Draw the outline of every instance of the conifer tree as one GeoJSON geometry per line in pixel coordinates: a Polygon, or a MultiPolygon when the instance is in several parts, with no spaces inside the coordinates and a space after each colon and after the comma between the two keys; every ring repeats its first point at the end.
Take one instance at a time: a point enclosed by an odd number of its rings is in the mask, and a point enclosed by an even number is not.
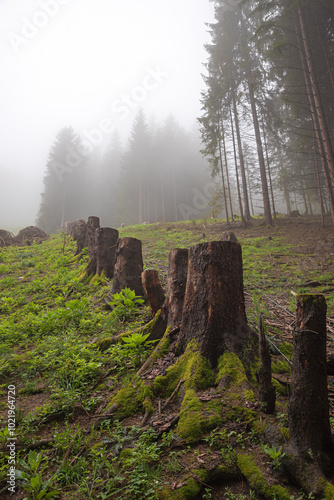
{"type": "Polygon", "coordinates": [[[65,222],[71,216],[68,212],[67,207],[73,193],[73,186],[74,178],[77,177],[77,171],[82,165],[84,157],[78,152],[80,143],[78,137],[71,127],[65,127],[58,132],[55,141],[50,150],[48,157],[44,179],[44,190],[41,196],[41,201],[36,223],[40,227],[48,233],[52,233],[62,228],[65,222]]]}

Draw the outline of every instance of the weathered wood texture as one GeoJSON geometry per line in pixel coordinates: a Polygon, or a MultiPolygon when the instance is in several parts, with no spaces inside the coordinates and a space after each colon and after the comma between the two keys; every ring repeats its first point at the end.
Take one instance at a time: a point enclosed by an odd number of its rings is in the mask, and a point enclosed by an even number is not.
{"type": "Polygon", "coordinates": [[[114,275],[112,290],[112,293],[119,293],[122,289],[127,287],[135,291],[136,295],[144,296],[144,292],[142,284],[141,277],[143,271],[142,244],[140,240],[134,238],[127,237],[118,239],[116,251],[114,275]]]}
{"type": "Polygon", "coordinates": [[[185,349],[190,340],[194,339],[198,342],[201,353],[209,359],[215,367],[220,356],[226,351],[235,352],[243,358],[244,350],[250,346],[248,342],[254,334],[247,324],[243,286],[242,252],[240,244],[228,241],[216,242],[197,244],[189,249],[188,273],[179,341],[181,348],[185,349]]]}
{"type": "Polygon", "coordinates": [[[324,295],[297,295],[297,322],[293,337],[293,359],[292,392],[289,405],[289,429],[291,442],[299,452],[312,455],[314,460],[324,462],[326,453],[333,457],[333,445],[331,437],[327,383],[326,348],[326,301],[324,295]]]}
{"type": "Polygon", "coordinates": [[[275,389],[272,383],[271,356],[269,347],[266,338],[263,325],[263,320],[261,315],[259,321],[259,348],[260,366],[258,371],[259,387],[259,401],[264,412],[271,414],[275,412],[275,406],[276,396],[275,389]]]}
{"type": "Polygon", "coordinates": [[[100,227],[100,222],[98,217],[94,216],[90,216],[88,219],[87,225],[86,240],[85,245],[87,248],[88,254],[90,258],[90,261],[87,267],[87,271],[88,275],[95,275],[97,266],[96,249],[95,233],[96,229],[100,227]]]}
{"type": "Polygon", "coordinates": [[[163,308],[163,314],[169,325],[179,326],[181,324],[182,318],[184,299],[186,288],[188,261],[188,249],[174,249],[169,252],[168,258],[169,262],[168,278],[166,299],[163,308]]]}
{"type": "Polygon", "coordinates": [[[95,231],[96,253],[96,272],[99,276],[103,271],[106,278],[113,278],[114,272],[116,249],[119,234],[117,230],[112,228],[106,227],[101,228],[97,228],[95,231]]]}
{"type": "Polygon", "coordinates": [[[147,301],[153,318],[158,310],[162,308],[165,300],[165,294],[159,280],[158,270],[145,270],[142,274],[142,281],[144,292],[145,298],[147,301]]]}

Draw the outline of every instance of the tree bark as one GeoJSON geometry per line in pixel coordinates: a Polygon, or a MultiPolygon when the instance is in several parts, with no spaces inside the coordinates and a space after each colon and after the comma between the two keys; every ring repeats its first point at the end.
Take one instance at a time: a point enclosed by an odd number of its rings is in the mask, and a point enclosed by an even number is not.
{"type": "Polygon", "coordinates": [[[97,264],[96,251],[95,230],[100,227],[100,222],[98,217],[94,216],[88,217],[87,227],[85,247],[86,246],[88,251],[88,255],[90,256],[90,261],[87,267],[87,275],[95,275],[96,273],[97,264]]]}
{"type": "Polygon", "coordinates": [[[249,205],[248,190],[246,176],[243,152],[241,138],[238,114],[237,109],[235,93],[235,89],[233,85],[232,89],[233,101],[234,119],[238,146],[239,158],[241,175],[243,191],[244,206],[245,218],[248,222],[251,218],[249,205]]]}
{"type": "Polygon", "coordinates": [[[231,219],[232,223],[234,221],[234,217],[232,201],[231,190],[229,173],[227,155],[226,145],[224,127],[222,123],[222,138],[224,151],[224,155],[226,172],[227,183],[228,189],[230,206],[231,214],[231,219]]]}
{"type": "Polygon", "coordinates": [[[112,294],[118,293],[125,288],[129,288],[135,291],[136,295],[144,296],[144,292],[142,284],[141,277],[143,271],[142,244],[140,240],[133,238],[127,237],[118,239],[116,251],[115,261],[114,276],[112,290],[112,294]]]}
{"type": "Polygon", "coordinates": [[[226,220],[228,227],[229,225],[229,220],[228,203],[226,190],[225,179],[223,168],[222,150],[221,137],[221,133],[220,131],[221,121],[219,117],[219,121],[218,128],[219,129],[218,136],[219,156],[219,161],[222,180],[223,190],[225,208],[226,220]]]}
{"type": "Polygon", "coordinates": [[[165,295],[162,287],[159,280],[158,271],[156,270],[145,270],[142,274],[142,281],[144,292],[145,299],[147,300],[153,318],[158,311],[158,310],[162,308],[165,300],[165,295]]]}
{"type": "MultiPolygon", "coordinates": [[[[203,243],[193,246],[189,251],[188,272],[179,343],[181,348],[185,349],[189,341],[193,339],[198,342],[200,352],[211,361],[212,365],[216,366],[219,357],[226,351],[236,352],[244,360],[244,350],[251,346],[246,342],[255,335],[247,324],[243,286],[243,276],[241,244],[234,242],[228,241],[203,243]]],[[[248,358],[252,357],[248,354],[248,358]]]]}
{"type": "Polygon", "coordinates": [[[97,265],[96,274],[100,275],[103,271],[106,278],[113,278],[114,272],[115,261],[116,247],[118,239],[119,234],[117,230],[107,227],[102,228],[97,228],[95,232],[96,249],[96,253],[97,265]]]}
{"type": "Polygon", "coordinates": [[[308,295],[297,295],[297,325],[294,332],[293,343],[293,355],[292,394],[289,405],[289,428],[291,444],[299,454],[304,455],[323,466],[330,456],[333,460],[333,444],[331,440],[331,433],[329,417],[329,408],[327,382],[326,347],[326,301],[324,295],[308,295]]]}
{"type": "Polygon", "coordinates": [[[276,397],[275,388],[272,384],[271,356],[268,344],[265,335],[262,316],[260,316],[259,323],[259,329],[260,333],[259,340],[259,348],[260,366],[258,371],[259,385],[259,400],[264,412],[270,414],[274,413],[275,409],[275,405],[276,397]]]}
{"type": "Polygon", "coordinates": [[[266,159],[268,174],[270,192],[272,204],[273,217],[276,222],[276,211],[274,193],[272,180],[270,164],[269,157],[267,140],[266,139],[266,135],[264,121],[263,116],[262,119],[262,123],[263,135],[265,150],[266,159]]]}
{"type": "Polygon", "coordinates": [[[234,155],[235,166],[236,178],[238,197],[239,207],[242,224],[245,228],[246,224],[246,223],[243,212],[243,208],[242,204],[239,177],[238,166],[236,150],[235,138],[233,120],[232,114],[232,110],[230,108],[230,117],[231,125],[232,139],[234,155]]]}
{"type": "Polygon", "coordinates": [[[170,251],[168,256],[169,262],[167,293],[165,302],[163,306],[163,315],[169,325],[179,326],[181,324],[182,318],[184,299],[187,279],[188,257],[188,249],[174,249],[170,251]]]}

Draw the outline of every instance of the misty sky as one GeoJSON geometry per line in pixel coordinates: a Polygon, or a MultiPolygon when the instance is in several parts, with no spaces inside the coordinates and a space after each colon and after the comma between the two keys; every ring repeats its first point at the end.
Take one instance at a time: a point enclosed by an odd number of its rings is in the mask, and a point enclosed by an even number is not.
{"type": "Polygon", "coordinates": [[[60,128],[70,125],[83,136],[92,141],[97,140],[96,129],[102,129],[103,140],[107,143],[115,126],[126,138],[139,107],[143,108],[149,121],[163,121],[171,112],[186,129],[190,129],[200,114],[200,91],[204,89],[202,77],[206,55],[203,45],[210,40],[205,23],[213,21],[213,4],[208,0],[90,0],[0,0],[0,58],[1,62],[0,85],[0,131],[1,135],[0,164],[1,195],[0,202],[0,227],[34,225],[43,186],[42,182],[49,150],[60,128]]]}

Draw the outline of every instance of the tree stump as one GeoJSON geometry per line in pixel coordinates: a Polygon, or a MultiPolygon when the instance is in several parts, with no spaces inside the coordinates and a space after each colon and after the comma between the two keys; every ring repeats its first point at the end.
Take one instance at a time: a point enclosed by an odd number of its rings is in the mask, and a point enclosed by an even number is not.
{"type": "Polygon", "coordinates": [[[294,331],[293,338],[292,394],[289,405],[289,428],[291,443],[297,452],[321,464],[326,463],[326,455],[333,459],[333,444],[331,438],[327,381],[326,350],[326,301],[323,295],[305,295],[297,295],[297,325],[294,331]]]}
{"type": "Polygon", "coordinates": [[[113,278],[114,272],[116,249],[119,234],[117,230],[109,227],[105,227],[103,228],[97,228],[95,231],[96,253],[96,274],[100,275],[103,271],[106,278],[113,278]]]}
{"type": "Polygon", "coordinates": [[[234,233],[231,231],[226,231],[228,232],[223,232],[220,239],[222,241],[229,241],[238,242],[238,240],[234,233]]]}
{"type": "Polygon", "coordinates": [[[254,348],[257,342],[249,343],[252,337],[255,342],[256,335],[247,324],[243,286],[243,276],[241,244],[234,242],[228,241],[200,243],[189,249],[188,272],[179,343],[181,348],[185,349],[190,340],[195,339],[198,343],[201,354],[211,361],[212,365],[216,366],[219,357],[226,351],[234,352],[246,361],[250,359],[252,353],[245,354],[245,350],[250,349],[252,343],[254,348]]]}
{"type": "Polygon", "coordinates": [[[163,315],[167,321],[168,325],[180,326],[182,318],[184,299],[186,288],[188,261],[188,249],[174,249],[169,252],[168,258],[169,262],[168,279],[166,300],[163,306],[163,315]]]}
{"type": "Polygon", "coordinates": [[[134,238],[126,237],[118,239],[116,250],[115,263],[114,276],[112,290],[112,294],[118,293],[125,288],[129,288],[135,291],[136,295],[144,296],[144,292],[142,284],[141,277],[143,271],[142,244],[140,240],[134,238]]]}
{"type": "Polygon", "coordinates": [[[90,257],[90,261],[87,267],[87,275],[95,275],[97,266],[96,249],[95,233],[96,229],[100,227],[100,222],[98,217],[94,216],[90,216],[88,219],[87,225],[86,240],[85,245],[87,248],[88,254],[90,257]]]}
{"type": "Polygon", "coordinates": [[[153,318],[158,310],[162,308],[165,300],[165,295],[162,287],[159,280],[158,271],[154,270],[145,270],[142,274],[142,281],[144,292],[145,297],[149,305],[150,310],[153,318]]]}
{"type": "Polygon", "coordinates": [[[86,244],[87,224],[84,220],[79,220],[72,222],[73,221],[66,222],[65,227],[65,232],[75,240],[77,245],[75,256],[81,253],[86,244]]]}
{"type": "Polygon", "coordinates": [[[263,324],[263,319],[260,315],[259,322],[259,329],[260,333],[259,340],[259,346],[260,366],[258,371],[259,387],[259,401],[262,407],[264,412],[271,414],[275,412],[275,403],[276,397],[275,388],[272,384],[271,357],[269,347],[265,335],[263,324]]]}

